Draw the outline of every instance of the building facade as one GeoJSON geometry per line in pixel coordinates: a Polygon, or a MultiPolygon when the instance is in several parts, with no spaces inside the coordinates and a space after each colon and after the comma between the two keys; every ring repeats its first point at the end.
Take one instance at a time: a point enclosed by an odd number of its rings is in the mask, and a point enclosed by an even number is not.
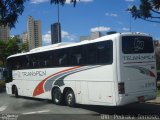
{"type": "Polygon", "coordinates": [[[42,38],[41,25],[41,21],[39,20],[34,20],[32,16],[29,16],[28,18],[27,25],[27,29],[28,35],[27,33],[28,39],[28,44],[29,50],[34,49],[34,48],[42,46],[42,38]]]}
{"type": "Polygon", "coordinates": [[[91,32],[91,35],[89,36],[80,36],[80,41],[88,40],[92,40],[97,38],[102,37],[102,36],[101,32],[97,31],[98,32],[91,32]]]}
{"type": "Polygon", "coordinates": [[[98,32],[91,32],[90,40],[92,40],[98,38],[102,36],[101,32],[97,31],[98,32]]]}
{"type": "Polygon", "coordinates": [[[61,26],[59,22],[57,23],[53,23],[51,26],[51,43],[53,44],[62,42],[61,41],[61,26]]]}
{"type": "Polygon", "coordinates": [[[28,33],[27,32],[23,32],[21,36],[22,38],[22,43],[27,44],[28,44],[28,33]]]}
{"type": "Polygon", "coordinates": [[[8,40],[10,35],[9,34],[9,29],[8,25],[1,25],[0,28],[0,40],[6,41],[7,40],[8,40]]]}

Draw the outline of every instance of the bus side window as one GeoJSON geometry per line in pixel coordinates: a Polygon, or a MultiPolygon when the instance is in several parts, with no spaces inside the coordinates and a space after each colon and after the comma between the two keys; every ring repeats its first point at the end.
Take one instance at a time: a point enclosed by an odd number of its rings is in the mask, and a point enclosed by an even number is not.
{"type": "Polygon", "coordinates": [[[59,50],[54,50],[56,51],[53,51],[54,60],[53,61],[53,67],[55,67],[59,66],[59,50]]]}
{"type": "Polygon", "coordinates": [[[83,64],[83,60],[82,62],[83,56],[83,55],[82,51],[83,53],[82,49],[83,51],[82,46],[78,46],[76,47],[72,47],[70,53],[70,64],[73,65],[79,65],[83,64]]]}
{"type": "Polygon", "coordinates": [[[113,55],[112,51],[114,50],[112,50],[113,46],[112,41],[109,40],[109,41],[98,42],[97,45],[97,63],[102,64],[111,64],[113,60],[113,58],[111,57],[113,57],[112,53],[113,55]]]}
{"type": "Polygon", "coordinates": [[[54,57],[53,51],[50,51],[47,59],[45,62],[46,66],[49,67],[53,67],[54,57]]]}
{"type": "Polygon", "coordinates": [[[58,59],[59,66],[67,66],[68,64],[69,54],[68,49],[63,49],[59,50],[58,54],[59,52],[58,59]]]}
{"type": "Polygon", "coordinates": [[[86,54],[87,60],[87,64],[96,64],[96,57],[97,59],[96,55],[97,57],[96,47],[96,43],[92,43],[92,44],[85,45],[85,49],[87,56],[86,54]]]}
{"type": "Polygon", "coordinates": [[[65,54],[59,58],[59,65],[65,65],[66,63],[67,54],[65,54]]]}

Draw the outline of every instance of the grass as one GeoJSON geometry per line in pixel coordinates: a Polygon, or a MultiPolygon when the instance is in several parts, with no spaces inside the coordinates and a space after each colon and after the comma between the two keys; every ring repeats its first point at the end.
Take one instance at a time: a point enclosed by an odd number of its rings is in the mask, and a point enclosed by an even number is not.
{"type": "Polygon", "coordinates": [[[157,97],[160,97],[160,89],[158,89],[157,92],[157,97]]]}

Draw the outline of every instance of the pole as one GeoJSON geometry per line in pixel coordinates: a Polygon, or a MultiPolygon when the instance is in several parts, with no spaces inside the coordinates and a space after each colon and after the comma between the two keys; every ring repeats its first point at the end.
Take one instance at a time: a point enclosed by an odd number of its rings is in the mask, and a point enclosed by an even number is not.
{"type": "Polygon", "coordinates": [[[57,4],[58,6],[57,6],[58,18],[58,22],[59,24],[59,4],[57,4]]]}
{"type": "Polygon", "coordinates": [[[130,33],[132,30],[132,24],[131,17],[131,13],[129,13],[130,15],[130,33]]]}
{"type": "Polygon", "coordinates": [[[60,33],[59,29],[60,31],[59,26],[59,4],[57,4],[58,6],[57,7],[58,11],[57,9],[58,15],[58,44],[60,42],[60,38],[59,33],[60,33]]]}

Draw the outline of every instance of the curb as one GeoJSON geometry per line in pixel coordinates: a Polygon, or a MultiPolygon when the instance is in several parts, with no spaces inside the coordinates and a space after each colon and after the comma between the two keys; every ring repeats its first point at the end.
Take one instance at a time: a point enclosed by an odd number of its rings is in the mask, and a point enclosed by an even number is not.
{"type": "Polygon", "coordinates": [[[155,98],[157,99],[146,101],[146,103],[149,103],[160,104],[160,97],[155,98]]]}

